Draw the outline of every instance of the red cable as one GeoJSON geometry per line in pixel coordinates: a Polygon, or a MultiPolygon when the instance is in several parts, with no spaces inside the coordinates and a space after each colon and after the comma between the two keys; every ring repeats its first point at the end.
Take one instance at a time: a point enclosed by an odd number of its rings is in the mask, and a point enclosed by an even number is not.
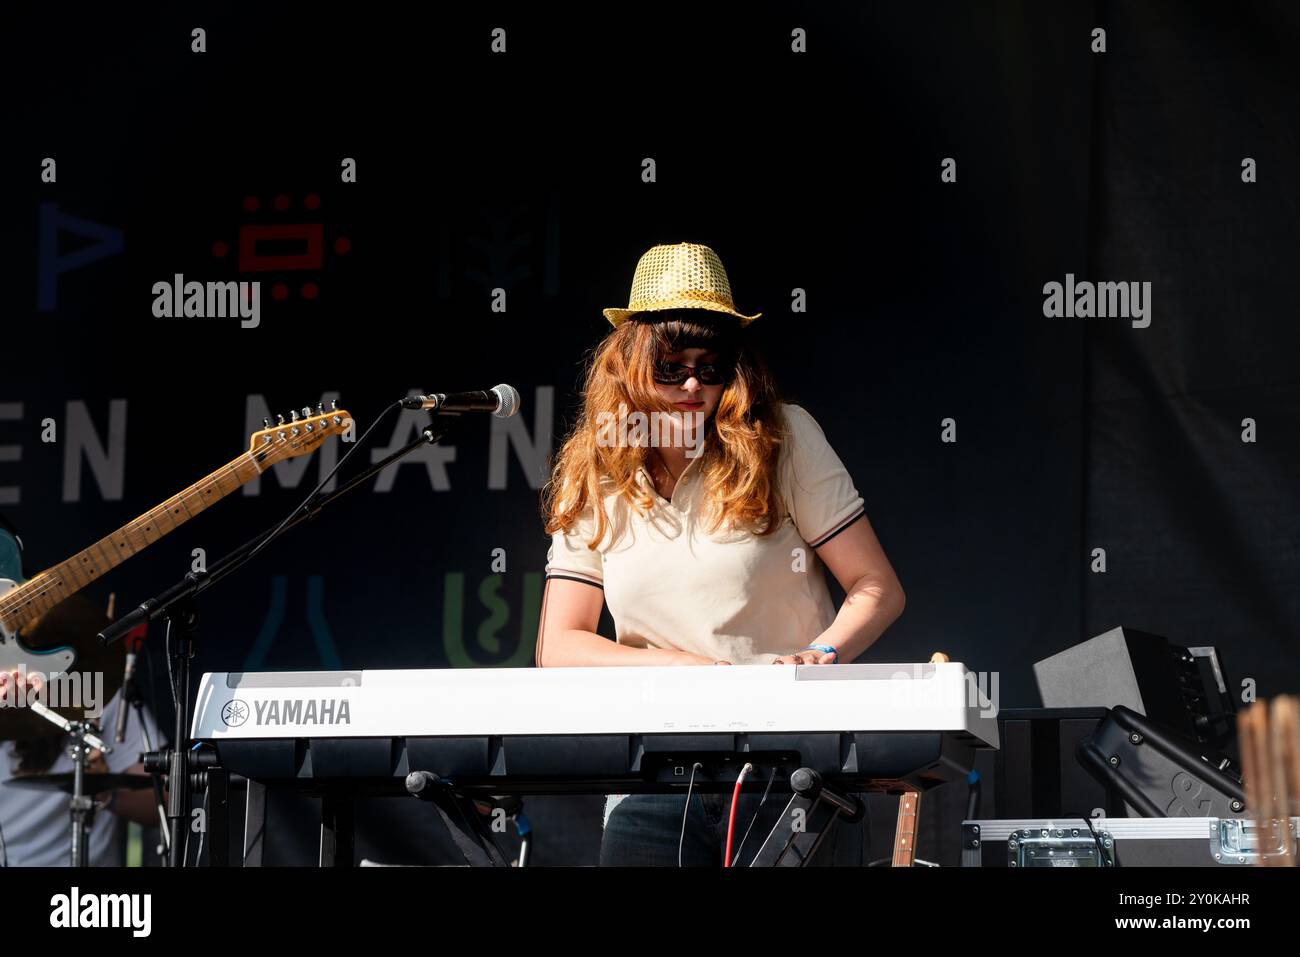
{"type": "Polygon", "coordinates": [[[751,765],[747,763],[742,769],[737,779],[733,792],[728,824],[724,867],[731,867],[734,828],[738,798],[747,772],[751,769],[751,765]]]}

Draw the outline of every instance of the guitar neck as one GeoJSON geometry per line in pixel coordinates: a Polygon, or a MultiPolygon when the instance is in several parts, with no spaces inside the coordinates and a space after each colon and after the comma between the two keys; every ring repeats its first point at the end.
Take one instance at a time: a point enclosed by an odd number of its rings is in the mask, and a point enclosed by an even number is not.
{"type": "Polygon", "coordinates": [[[20,587],[0,597],[0,625],[11,634],[61,602],[257,476],[265,467],[255,454],[248,452],[119,529],[63,562],[41,573],[20,587]]]}
{"type": "Polygon", "coordinates": [[[921,792],[909,791],[900,796],[900,800],[892,863],[892,867],[912,867],[914,862],[916,834],[921,792]]]}

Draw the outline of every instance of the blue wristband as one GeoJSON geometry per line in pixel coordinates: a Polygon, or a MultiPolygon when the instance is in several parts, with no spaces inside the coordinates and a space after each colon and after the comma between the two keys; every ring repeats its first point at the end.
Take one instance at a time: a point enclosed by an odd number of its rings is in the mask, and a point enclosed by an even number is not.
{"type": "Polygon", "coordinates": [[[806,650],[817,650],[824,653],[838,655],[837,649],[832,646],[825,644],[810,644],[806,650]]]}

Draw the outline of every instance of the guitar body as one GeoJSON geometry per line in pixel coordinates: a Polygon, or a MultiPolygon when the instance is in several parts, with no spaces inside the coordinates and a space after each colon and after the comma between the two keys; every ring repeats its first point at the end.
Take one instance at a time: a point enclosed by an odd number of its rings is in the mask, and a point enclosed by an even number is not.
{"type": "MultiPolygon", "coordinates": [[[[9,672],[13,670],[24,670],[28,673],[40,672],[48,676],[70,671],[77,657],[74,649],[66,646],[43,650],[34,649],[25,644],[17,634],[10,634],[2,622],[0,622],[0,672],[9,672]]],[[[0,578],[0,597],[18,587],[20,583],[10,579],[0,578]]]]}
{"type": "Polygon", "coordinates": [[[6,579],[14,581],[21,581],[23,577],[22,564],[22,556],[18,541],[4,526],[3,522],[0,522],[0,579],[6,579]]]}

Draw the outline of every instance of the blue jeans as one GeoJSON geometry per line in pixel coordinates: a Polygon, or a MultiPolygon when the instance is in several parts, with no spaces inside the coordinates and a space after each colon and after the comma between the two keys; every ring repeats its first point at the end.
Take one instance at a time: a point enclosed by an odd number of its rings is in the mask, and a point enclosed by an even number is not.
{"type": "MultiPolygon", "coordinates": [[[[600,866],[678,866],[678,847],[681,840],[681,866],[722,866],[731,800],[731,795],[692,793],[683,837],[682,823],[686,794],[653,794],[609,795],[600,854],[600,866]]],[[[772,792],[760,808],[761,793],[742,793],[738,803],[732,851],[733,857],[740,851],[734,866],[748,866],[781,816],[791,796],[772,792]]],[[[863,823],[850,824],[837,820],[807,866],[863,866],[863,823]]]]}

